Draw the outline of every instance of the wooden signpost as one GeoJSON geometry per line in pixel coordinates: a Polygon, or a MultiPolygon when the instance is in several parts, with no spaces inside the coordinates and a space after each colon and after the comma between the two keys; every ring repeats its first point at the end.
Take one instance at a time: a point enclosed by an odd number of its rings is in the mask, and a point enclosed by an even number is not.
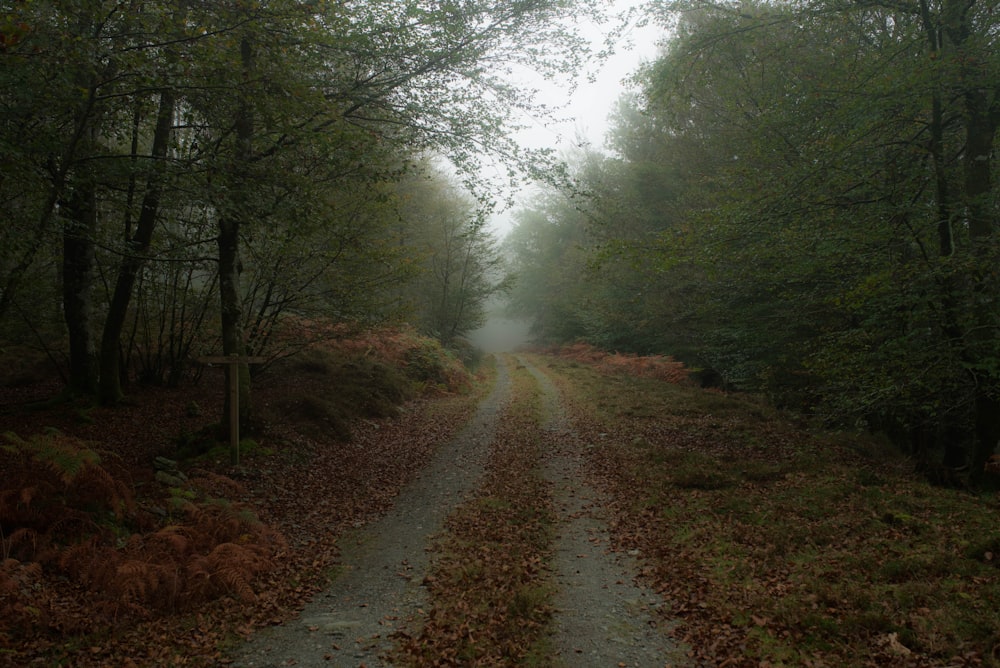
{"type": "Polygon", "coordinates": [[[239,372],[237,366],[241,364],[263,363],[266,358],[255,356],[240,356],[235,354],[227,356],[208,356],[199,358],[200,362],[210,365],[228,365],[230,404],[230,430],[231,452],[231,464],[235,466],[239,465],[239,372]]]}

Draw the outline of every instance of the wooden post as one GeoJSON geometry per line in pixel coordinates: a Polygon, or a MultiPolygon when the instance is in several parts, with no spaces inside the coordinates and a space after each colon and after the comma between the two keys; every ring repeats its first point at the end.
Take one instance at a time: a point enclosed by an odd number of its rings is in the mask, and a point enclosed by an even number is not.
{"type": "Polygon", "coordinates": [[[235,354],[228,356],[210,356],[198,358],[200,362],[210,365],[221,364],[227,367],[230,381],[228,390],[230,394],[230,427],[231,463],[234,467],[239,465],[239,373],[238,365],[242,364],[261,363],[265,361],[265,357],[251,356],[240,356],[235,354]]]}

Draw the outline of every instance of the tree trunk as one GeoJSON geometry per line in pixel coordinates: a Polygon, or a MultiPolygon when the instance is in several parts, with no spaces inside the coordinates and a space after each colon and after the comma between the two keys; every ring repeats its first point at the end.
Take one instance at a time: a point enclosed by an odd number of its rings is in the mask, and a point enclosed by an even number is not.
{"type": "MultiPolygon", "coordinates": [[[[236,126],[236,139],[232,176],[238,185],[233,191],[225,210],[219,219],[219,277],[223,355],[246,355],[246,350],[242,322],[242,299],[240,285],[241,260],[239,251],[241,218],[246,215],[247,169],[252,156],[252,142],[254,135],[254,121],[248,86],[253,77],[255,67],[253,45],[249,35],[244,35],[239,43],[244,84],[239,92],[236,126]]],[[[249,366],[245,364],[228,364],[226,372],[227,389],[230,382],[230,374],[239,373],[239,423],[241,429],[249,425],[251,410],[251,400],[249,366]]],[[[230,399],[227,391],[221,422],[228,437],[230,407],[230,399]]]]}
{"type": "Polygon", "coordinates": [[[974,404],[974,443],[971,461],[971,471],[974,482],[984,474],[983,466],[1000,439],[1000,371],[997,367],[996,339],[998,326],[997,291],[989,249],[996,239],[998,218],[996,210],[992,205],[992,163],[995,137],[1000,119],[1000,89],[984,63],[985,52],[976,50],[974,42],[974,0],[949,0],[942,5],[942,27],[953,44],[961,66],[958,91],[964,105],[965,146],[962,152],[964,202],[966,209],[971,250],[976,261],[970,278],[973,310],[972,328],[968,336],[966,359],[975,389],[974,404]]]}
{"type": "Polygon", "coordinates": [[[976,389],[975,406],[975,438],[971,461],[972,479],[977,480],[983,475],[985,464],[1000,440],[1000,378],[994,362],[990,364],[986,361],[996,358],[996,339],[998,323],[997,286],[988,269],[991,261],[987,247],[996,240],[997,212],[990,204],[992,184],[991,164],[998,117],[1000,113],[1000,103],[994,103],[994,108],[990,108],[985,90],[968,82],[965,96],[966,108],[966,144],[963,158],[964,168],[964,187],[969,220],[970,238],[979,269],[973,277],[973,290],[975,314],[975,327],[970,336],[972,374],[976,389]]]}
{"type": "MultiPolygon", "coordinates": [[[[975,260],[971,274],[964,277],[962,290],[950,278],[945,286],[946,308],[948,322],[944,323],[950,339],[962,346],[960,357],[967,367],[973,391],[973,447],[970,460],[971,477],[974,482],[982,476],[984,464],[1000,440],[1000,380],[995,364],[997,323],[996,286],[990,278],[990,261],[985,249],[996,239],[997,213],[990,205],[993,184],[991,170],[994,141],[1000,115],[1000,102],[992,102],[1000,93],[977,58],[966,53],[972,32],[972,6],[976,3],[963,0],[946,0],[940,7],[940,15],[936,20],[932,17],[928,0],[920,0],[920,12],[932,55],[939,61],[942,49],[949,47],[949,55],[960,60],[961,70],[958,82],[948,82],[950,97],[962,101],[965,142],[962,154],[961,204],[967,219],[971,252],[975,260]],[[971,307],[973,314],[971,325],[964,332],[958,324],[959,299],[963,310],[971,307]],[[972,303],[957,295],[967,294],[971,286],[972,303]]],[[[958,214],[957,201],[952,204],[944,168],[942,93],[935,90],[932,110],[931,149],[935,170],[939,216],[940,253],[948,257],[955,251],[950,218],[958,214]]]]}
{"type": "Polygon", "coordinates": [[[100,357],[100,382],[99,393],[101,402],[105,404],[115,404],[122,398],[120,358],[120,340],[137,276],[144,262],[143,255],[150,247],[159,209],[164,167],[173,122],[174,93],[165,89],[161,94],[151,153],[152,163],[135,232],[129,242],[128,253],[122,259],[101,340],[100,357]]]}
{"type": "Polygon", "coordinates": [[[75,187],[70,201],[66,207],[67,215],[63,235],[63,310],[69,338],[69,391],[90,394],[97,390],[97,360],[94,336],[94,317],[93,288],[95,272],[95,250],[94,241],[97,228],[97,216],[95,186],[91,183],[79,183],[75,187]]]}
{"type": "Polygon", "coordinates": [[[50,191],[31,239],[19,260],[6,274],[0,294],[0,319],[2,319],[14,301],[17,292],[43,243],[57,214],[58,205],[64,196],[70,169],[74,162],[78,150],[86,134],[95,109],[96,89],[90,86],[87,98],[77,117],[73,131],[59,159],[58,167],[52,175],[50,191]]]}
{"type": "MultiPolygon", "coordinates": [[[[953,209],[949,190],[947,174],[947,160],[944,147],[944,116],[942,104],[942,91],[936,86],[932,93],[932,102],[929,149],[934,169],[935,181],[935,189],[938,217],[939,254],[944,257],[952,256],[954,250],[954,242],[952,226],[953,209]]],[[[934,61],[939,61],[942,42],[941,30],[931,15],[927,0],[921,0],[920,5],[921,18],[928,42],[929,53],[934,61]]]]}

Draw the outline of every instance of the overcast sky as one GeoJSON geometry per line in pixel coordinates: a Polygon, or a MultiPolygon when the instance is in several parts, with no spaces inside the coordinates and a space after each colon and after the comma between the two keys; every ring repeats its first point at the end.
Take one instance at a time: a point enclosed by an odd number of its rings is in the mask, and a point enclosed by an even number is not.
{"type": "MultiPolygon", "coordinates": [[[[659,26],[637,28],[633,26],[616,45],[616,53],[592,69],[593,83],[587,80],[586,73],[582,73],[577,89],[569,96],[567,89],[548,86],[541,93],[542,102],[563,108],[559,115],[568,119],[560,123],[543,125],[536,119],[521,119],[530,127],[517,135],[520,144],[533,148],[552,148],[561,154],[569,153],[581,139],[593,149],[603,149],[608,125],[608,117],[618,99],[627,88],[624,80],[638,68],[641,63],[654,57],[656,53],[656,43],[663,33],[659,26]]],[[[503,236],[511,228],[510,210],[496,216],[493,222],[498,235],[503,236]]],[[[598,26],[583,26],[596,51],[603,47],[604,35],[598,26]]],[[[615,9],[623,12],[642,4],[642,0],[615,0],[615,9]]],[[[520,200],[531,193],[521,193],[520,200]]]]}
{"type": "MultiPolygon", "coordinates": [[[[607,117],[619,97],[627,88],[622,81],[635,71],[642,62],[655,56],[657,39],[661,36],[662,29],[658,25],[638,28],[633,26],[616,45],[616,53],[595,68],[595,80],[591,83],[583,77],[577,90],[569,97],[563,89],[550,88],[544,93],[555,104],[568,104],[565,114],[573,119],[556,127],[544,128],[537,126],[525,134],[524,142],[534,147],[565,148],[581,134],[596,148],[602,148],[607,127],[607,117]]],[[[595,50],[600,49],[605,37],[598,26],[583,26],[584,31],[590,36],[595,50]]],[[[622,12],[642,4],[641,0],[617,0],[613,5],[622,12]]]]}
{"type": "MultiPolygon", "coordinates": [[[[545,104],[565,107],[560,115],[566,117],[567,121],[552,125],[543,125],[532,119],[522,119],[530,128],[518,135],[519,143],[532,148],[552,148],[562,154],[568,154],[581,139],[593,149],[603,149],[609,116],[617,100],[628,89],[623,81],[638,68],[641,63],[656,56],[656,41],[662,36],[662,28],[656,27],[634,28],[626,34],[613,55],[592,72],[593,81],[589,82],[584,72],[577,88],[570,97],[564,89],[549,87],[543,92],[545,104]]],[[[484,328],[470,333],[469,338],[478,346],[488,352],[510,351],[529,340],[528,323],[507,320],[495,313],[484,328]]],[[[512,211],[508,210],[495,215],[491,222],[496,234],[501,238],[508,233],[513,225],[512,211]]],[[[591,25],[588,29],[595,49],[600,49],[604,41],[604,34],[591,25]]],[[[641,4],[643,0],[614,0],[615,8],[622,11],[641,4]]],[[[531,195],[530,189],[518,194],[517,199],[524,203],[531,195]]]]}

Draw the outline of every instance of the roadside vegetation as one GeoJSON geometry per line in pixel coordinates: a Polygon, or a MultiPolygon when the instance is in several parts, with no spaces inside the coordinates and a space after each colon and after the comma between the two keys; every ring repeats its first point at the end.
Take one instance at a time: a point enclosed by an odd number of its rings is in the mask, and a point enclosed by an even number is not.
{"type": "Polygon", "coordinates": [[[400,489],[426,461],[435,447],[468,419],[486,384],[477,382],[457,358],[432,339],[394,330],[328,342],[270,368],[257,378],[257,422],[241,443],[241,467],[231,467],[228,446],[213,418],[223,399],[217,370],[204,371],[207,377],[182,389],[144,386],[131,387],[129,403],[111,409],[80,398],[71,404],[30,403],[49,396],[55,380],[21,374],[21,383],[0,389],[0,606],[0,665],[23,666],[38,660],[47,665],[213,665],[226,647],[258,627],[283,621],[333,574],[339,533],[385,512],[400,489]]]}
{"type": "MultiPolygon", "coordinates": [[[[233,468],[201,410],[221,401],[218,383],[206,382],[180,390],[138,387],[131,404],[111,408],[79,402],[3,412],[0,595],[3,606],[0,665],[212,665],[256,628],[282,622],[336,574],[338,535],[387,511],[399,489],[468,418],[491,381],[488,364],[474,377],[437,344],[408,332],[388,332],[378,337],[345,340],[286,361],[257,378],[261,426],[246,440],[243,467],[233,468]],[[342,397],[307,414],[288,410],[312,397],[342,397]]],[[[529,356],[559,387],[592,483],[607,492],[615,549],[639,555],[642,580],[664,598],[663,614],[697,666],[1000,666],[1000,503],[995,492],[932,485],[901,452],[882,438],[827,431],[751,397],[701,389],[671,360],[612,355],[578,345],[555,354],[529,356]]],[[[546,444],[539,425],[539,390],[525,369],[514,369],[512,403],[499,427],[481,488],[452,514],[434,546],[436,561],[425,582],[431,594],[426,609],[397,640],[396,660],[405,665],[548,665],[547,626],[552,614],[547,567],[552,527],[550,492],[536,470],[546,444]]],[[[3,389],[5,399],[46,396],[44,382],[3,389]]]]}
{"type": "Polygon", "coordinates": [[[714,388],[767,395],[774,404],[819,416],[840,428],[881,430],[936,478],[941,467],[968,470],[975,485],[1000,439],[1000,278],[1000,215],[996,149],[1000,122],[1000,16],[996,0],[864,1],[684,0],[648,3],[648,19],[662,28],[657,54],[632,74],[633,89],[620,99],[606,136],[610,153],[592,150],[578,154],[571,169],[587,198],[553,188],[540,192],[514,216],[517,224],[504,240],[519,278],[510,296],[514,311],[532,321],[532,331],[544,345],[586,344],[635,355],[673,355],[714,388]]]}
{"type": "MultiPolygon", "coordinates": [[[[594,478],[614,496],[620,547],[645,555],[645,577],[666,596],[697,661],[706,665],[1000,665],[996,448],[1000,437],[1000,199],[996,165],[1000,112],[999,0],[652,1],[619,16],[606,0],[117,2],[6,2],[0,17],[0,204],[0,664],[210,665],[257,626],[278,623],[329,579],[340,531],[382,514],[435,448],[469,417],[484,386],[464,337],[483,324],[491,300],[504,296],[552,357],[541,358],[567,395],[594,478]],[[617,103],[604,152],[583,148],[565,163],[557,150],[519,146],[521,123],[554,121],[563,113],[537,92],[551,83],[570,89],[639,24],[661,28],[657,54],[628,77],[635,87],[617,103]],[[540,185],[501,245],[488,224],[529,180],[540,185]],[[243,467],[230,466],[227,441],[238,430],[243,467]],[[590,44],[586,23],[601,28],[604,42],[590,44]]],[[[517,371],[517,393],[480,495],[452,518],[433,585],[437,613],[401,650],[406,661],[533,662],[548,611],[540,574],[545,555],[548,492],[538,478],[537,390],[517,371]]]]}
{"type": "Polygon", "coordinates": [[[573,358],[532,357],[555,381],[564,394],[593,477],[613,496],[617,549],[640,551],[644,579],[667,599],[664,614],[681,622],[676,634],[692,648],[698,665],[929,666],[1000,665],[1000,503],[995,492],[977,492],[931,485],[914,471],[913,461],[879,438],[815,430],[802,420],[747,397],[598,370],[573,358]]]}

